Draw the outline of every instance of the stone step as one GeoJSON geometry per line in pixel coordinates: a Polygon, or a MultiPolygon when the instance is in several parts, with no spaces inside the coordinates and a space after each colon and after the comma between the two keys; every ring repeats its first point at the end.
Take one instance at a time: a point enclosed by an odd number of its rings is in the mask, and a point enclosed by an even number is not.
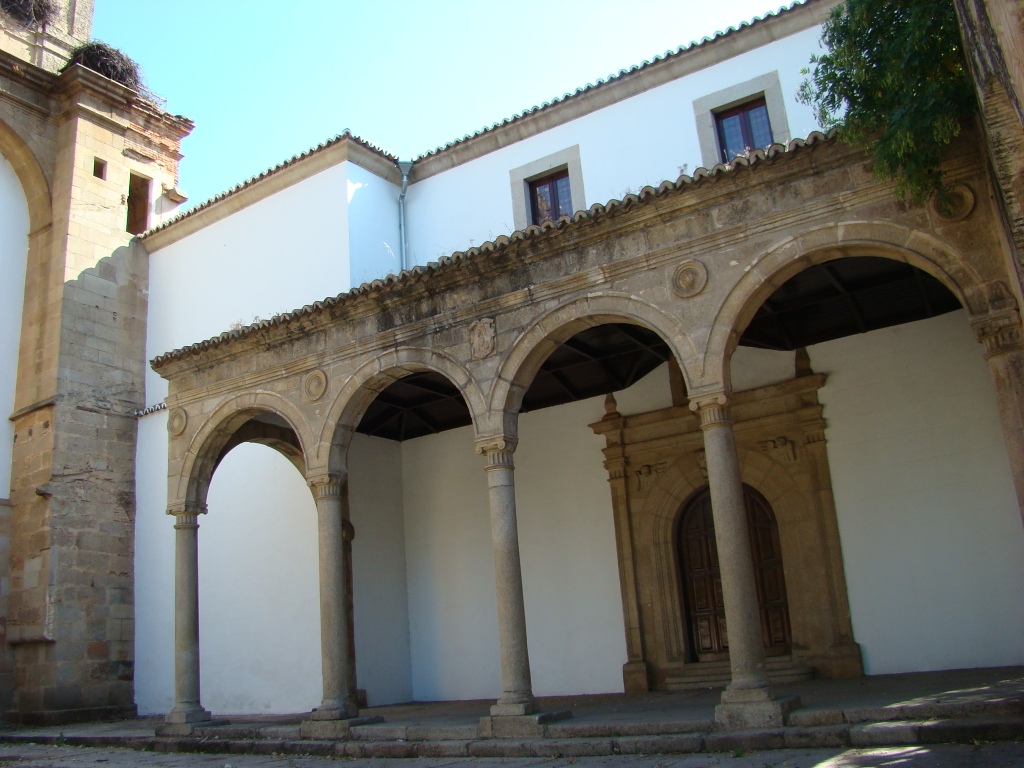
{"type": "Polygon", "coordinates": [[[89,747],[120,747],[160,752],[222,754],[305,755],[360,758],[473,757],[534,757],[543,758],[645,754],[746,751],[787,748],[913,746],[923,744],[1015,740],[1024,732],[1024,715],[918,720],[899,720],[853,724],[847,723],[811,726],[791,726],[761,730],[678,733],[605,737],[514,739],[477,739],[424,741],[380,740],[315,741],[290,739],[233,739],[182,737],[167,738],[105,735],[83,736],[0,734],[0,742],[56,744],[89,747]]]}
{"type": "MultiPolygon", "coordinates": [[[[690,690],[724,687],[731,681],[731,673],[728,661],[694,663],[687,666],[680,675],[666,678],[666,689],[671,691],[690,690]]],[[[785,684],[813,679],[813,669],[796,662],[789,656],[783,657],[768,657],[765,665],[769,680],[774,684],[785,684]]]]}

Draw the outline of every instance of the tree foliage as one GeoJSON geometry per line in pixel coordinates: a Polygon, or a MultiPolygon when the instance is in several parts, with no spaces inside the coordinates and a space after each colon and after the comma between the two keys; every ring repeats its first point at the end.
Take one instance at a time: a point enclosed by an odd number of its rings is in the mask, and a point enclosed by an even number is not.
{"type": "Polygon", "coordinates": [[[920,203],[936,192],[945,198],[940,163],[946,147],[959,134],[963,121],[975,110],[975,98],[964,60],[956,13],[952,0],[848,0],[833,11],[823,27],[822,42],[828,52],[814,57],[798,95],[801,101],[814,107],[820,124],[826,127],[841,126],[840,136],[850,143],[872,149],[877,177],[895,180],[897,197],[920,203]]]}

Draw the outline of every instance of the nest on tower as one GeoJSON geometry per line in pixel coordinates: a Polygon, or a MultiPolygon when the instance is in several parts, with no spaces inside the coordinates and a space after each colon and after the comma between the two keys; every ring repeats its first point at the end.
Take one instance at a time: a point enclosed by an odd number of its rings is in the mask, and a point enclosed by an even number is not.
{"type": "Polygon", "coordinates": [[[116,48],[99,41],[92,41],[74,49],[68,62],[62,71],[74,65],[79,64],[137,92],[143,92],[143,83],[139,65],[131,58],[116,48]]]}

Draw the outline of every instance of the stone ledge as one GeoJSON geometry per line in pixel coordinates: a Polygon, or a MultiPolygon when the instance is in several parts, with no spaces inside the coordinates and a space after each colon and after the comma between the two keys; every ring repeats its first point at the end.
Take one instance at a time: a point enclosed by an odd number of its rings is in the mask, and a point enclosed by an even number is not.
{"type": "Polygon", "coordinates": [[[617,755],[622,754],[672,754],[761,750],[782,748],[914,746],[918,744],[1016,740],[1024,730],[1023,716],[986,717],[925,721],[895,721],[868,724],[786,727],[740,731],[615,737],[557,738],[462,739],[419,741],[382,740],[220,739],[207,734],[172,738],[102,735],[76,736],[0,733],[0,742],[46,744],[91,747],[118,747],[166,753],[241,754],[273,754],[392,759],[407,757],[446,758],[465,757],[544,758],[617,755]]]}
{"type": "Polygon", "coordinates": [[[383,718],[378,716],[369,717],[357,717],[345,719],[321,720],[309,719],[302,722],[300,726],[300,738],[304,740],[319,740],[324,741],[347,740],[351,738],[351,728],[385,722],[383,718]]]}
{"type": "Polygon", "coordinates": [[[108,721],[129,720],[137,717],[137,707],[132,705],[60,710],[27,711],[11,710],[4,713],[3,720],[7,725],[38,726],[61,725],[94,721],[108,721]]]}
{"type": "Polygon", "coordinates": [[[569,719],[572,715],[569,710],[553,712],[544,712],[526,715],[504,716],[485,716],[480,718],[479,725],[479,736],[484,739],[531,738],[547,738],[547,724],[569,719]]]}

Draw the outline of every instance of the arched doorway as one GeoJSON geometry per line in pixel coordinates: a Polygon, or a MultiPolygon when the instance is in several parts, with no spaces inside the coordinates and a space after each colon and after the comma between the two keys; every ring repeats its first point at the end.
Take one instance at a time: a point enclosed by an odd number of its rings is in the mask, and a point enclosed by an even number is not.
{"type": "MultiPolygon", "coordinates": [[[[684,609],[693,656],[700,662],[728,659],[728,638],[709,486],[704,486],[683,505],[677,536],[677,544],[682,573],[684,609]]],[[[790,653],[791,640],[788,606],[777,525],[773,511],[764,497],[744,484],[744,499],[756,580],[764,646],[767,655],[784,655],[790,653]]]]}

